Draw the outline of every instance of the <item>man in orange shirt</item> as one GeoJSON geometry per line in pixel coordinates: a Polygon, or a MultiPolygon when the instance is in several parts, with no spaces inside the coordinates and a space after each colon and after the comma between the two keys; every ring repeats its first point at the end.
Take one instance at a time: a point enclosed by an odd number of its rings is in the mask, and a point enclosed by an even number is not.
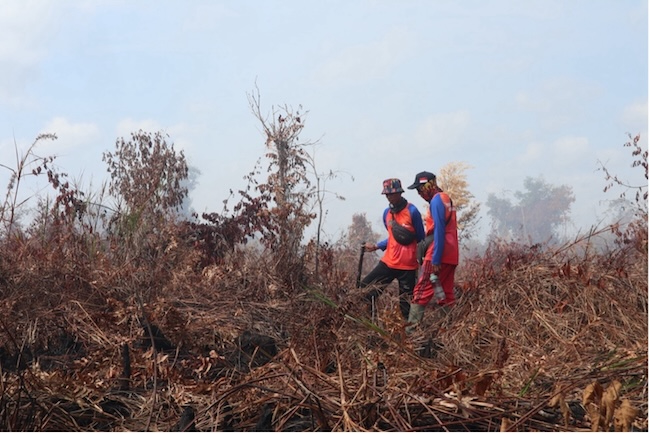
{"type": "Polygon", "coordinates": [[[434,296],[434,289],[431,278],[433,274],[437,276],[444,291],[445,298],[437,302],[441,306],[450,306],[455,303],[454,286],[455,271],[459,261],[459,246],[458,241],[456,211],[450,197],[438,187],[435,174],[429,172],[421,172],[416,175],[414,183],[407,188],[416,189],[418,193],[429,205],[425,218],[426,236],[433,235],[433,241],[426,249],[419,278],[414,289],[409,322],[416,324],[420,322],[423,316],[425,307],[434,296]]]}
{"type": "Polygon", "coordinates": [[[417,243],[424,239],[424,228],[421,215],[417,207],[402,197],[403,190],[400,179],[393,178],[384,180],[382,193],[388,198],[389,206],[383,211],[383,221],[388,233],[388,237],[377,243],[367,242],[364,246],[365,251],[371,252],[380,249],[385,253],[376,266],[360,283],[361,288],[373,285],[379,285],[367,293],[365,298],[369,305],[371,315],[374,319],[374,308],[376,299],[393,280],[397,279],[399,288],[400,304],[400,309],[405,321],[408,317],[411,299],[416,278],[416,272],[418,267],[417,256],[417,243]]]}

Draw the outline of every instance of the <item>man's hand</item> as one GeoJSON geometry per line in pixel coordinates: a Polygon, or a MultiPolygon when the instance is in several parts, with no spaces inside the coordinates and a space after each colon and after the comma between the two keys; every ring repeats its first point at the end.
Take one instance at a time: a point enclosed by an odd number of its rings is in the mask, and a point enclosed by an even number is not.
{"type": "Polygon", "coordinates": [[[432,264],[432,273],[438,275],[440,271],[440,265],[438,264],[432,264]]]}
{"type": "Polygon", "coordinates": [[[365,251],[372,252],[377,250],[378,248],[378,246],[374,243],[366,242],[364,246],[365,251]]]}

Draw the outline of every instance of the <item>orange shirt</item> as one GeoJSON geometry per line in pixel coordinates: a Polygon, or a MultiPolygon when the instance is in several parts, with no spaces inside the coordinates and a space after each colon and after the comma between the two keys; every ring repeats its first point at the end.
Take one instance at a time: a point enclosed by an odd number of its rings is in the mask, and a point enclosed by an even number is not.
{"type": "Polygon", "coordinates": [[[394,214],[387,209],[384,213],[384,222],[389,234],[388,238],[378,243],[379,248],[385,251],[381,260],[390,268],[404,270],[414,270],[418,269],[419,265],[417,261],[417,243],[424,238],[424,229],[420,212],[413,204],[409,203],[405,208],[394,214]],[[392,233],[392,228],[390,222],[394,219],[399,224],[414,232],[417,238],[410,244],[406,246],[402,245],[396,241],[392,233]]]}

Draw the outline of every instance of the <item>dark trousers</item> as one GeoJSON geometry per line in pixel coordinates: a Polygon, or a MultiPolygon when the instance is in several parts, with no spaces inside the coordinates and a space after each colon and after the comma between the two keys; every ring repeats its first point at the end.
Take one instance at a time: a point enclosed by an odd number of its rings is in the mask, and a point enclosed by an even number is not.
{"type": "Polygon", "coordinates": [[[416,270],[402,270],[390,268],[380,260],[376,267],[366,275],[360,283],[361,288],[373,285],[378,285],[364,296],[370,306],[376,305],[376,299],[384,290],[386,286],[396,279],[398,280],[399,294],[400,310],[405,320],[408,319],[410,304],[416,279],[416,270]]]}

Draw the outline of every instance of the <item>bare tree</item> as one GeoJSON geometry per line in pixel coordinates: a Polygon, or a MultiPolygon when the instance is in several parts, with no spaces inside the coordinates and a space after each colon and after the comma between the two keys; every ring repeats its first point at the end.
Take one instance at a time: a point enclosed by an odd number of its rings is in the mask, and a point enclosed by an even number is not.
{"type": "MultiPolygon", "coordinates": [[[[326,197],[330,195],[339,200],[345,200],[345,197],[336,192],[326,188],[327,181],[334,179],[344,173],[343,171],[331,171],[322,173],[318,171],[316,166],[315,149],[314,152],[308,155],[306,161],[311,170],[311,174],[315,180],[315,186],[313,189],[312,197],[318,210],[317,215],[316,248],[315,249],[315,275],[319,278],[319,264],[322,230],[324,219],[327,213],[324,207],[326,197]]],[[[354,177],[348,174],[353,182],[354,177]]]]}
{"type": "Polygon", "coordinates": [[[379,239],[380,235],[374,232],[371,224],[368,220],[365,213],[355,213],[352,217],[352,223],[348,226],[347,235],[347,246],[352,249],[356,249],[363,243],[379,239]]]}
{"type": "Polygon", "coordinates": [[[56,134],[39,134],[24,154],[20,155],[17,145],[15,143],[15,166],[11,166],[0,163],[0,167],[9,170],[10,176],[5,199],[0,204],[0,221],[3,224],[5,233],[10,233],[15,227],[19,208],[32,198],[19,199],[20,186],[26,176],[38,176],[47,173],[49,178],[56,174],[48,165],[54,161],[55,156],[40,157],[35,152],[36,145],[43,140],[57,140],[56,134]]]}
{"type": "Polygon", "coordinates": [[[183,152],[176,152],[172,143],[167,142],[168,135],[158,132],[152,134],[141,130],[131,134],[131,141],[120,137],[116,142],[116,152],[104,152],[103,159],[107,164],[111,179],[109,183],[109,192],[118,202],[115,208],[117,212],[113,219],[113,231],[126,241],[126,246],[131,248],[140,247],[140,241],[147,237],[159,235],[159,230],[166,221],[175,216],[174,212],[180,208],[188,192],[185,181],[188,176],[188,167],[183,152]]]}
{"type": "Polygon", "coordinates": [[[270,209],[269,230],[263,240],[267,247],[273,247],[276,258],[276,271],[281,272],[289,283],[297,277],[293,271],[299,272],[299,249],[305,229],[316,216],[310,210],[311,194],[313,190],[308,174],[309,157],[304,148],[311,143],[300,143],[299,136],[304,126],[303,122],[305,114],[300,106],[297,111],[288,106],[272,107],[270,116],[262,114],[259,90],[256,88],[254,92],[248,96],[252,112],[261,123],[268,151],[266,155],[269,161],[267,182],[256,185],[261,195],[269,195],[276,206],[270,209]]]}
{"type": "Polygon", "coordinates": [[[608,183],[603,190],[605,193],[616,186],[623,189],[619,197],[626,200],[626,192],[630,190],[635,192],[635,201],[641,212],[647,214],[648,184],[648,150],[642,148],[640,141],[640,134],[633,137],[628,133],[629,140],[622,146],[632,148],[632,155],[634,159],[631,167],[639,167],[644,170],[645,183],[633,183],[622,179],[618,176],[612,173],[606,168],[604,164],[599,161],[600,166],[599,170],[603,171],[605,175],[605,179],[608,183]]]}
{"type": "Polygon", "coordinates": [[[622,146],[632,148],[633,161],[631,167],[638,167],[643,174],[645,181],[640,180],[632,181],[625,180],[609,171],[602,163],[600,168],[605,174],[606,185],[602,191],[607,192],[615,188],[622,189],[617,201],[624,211],[611,226],[612,231],[622,243],[632,243],[641,251],[647,252],[648,222],[648,150],[642,146],[640,134],[633,137],[628,132],[629,140],[622,146]],[[629,200],[626,193],[630,191],[634,192],[634,201],[629,200]]]}

